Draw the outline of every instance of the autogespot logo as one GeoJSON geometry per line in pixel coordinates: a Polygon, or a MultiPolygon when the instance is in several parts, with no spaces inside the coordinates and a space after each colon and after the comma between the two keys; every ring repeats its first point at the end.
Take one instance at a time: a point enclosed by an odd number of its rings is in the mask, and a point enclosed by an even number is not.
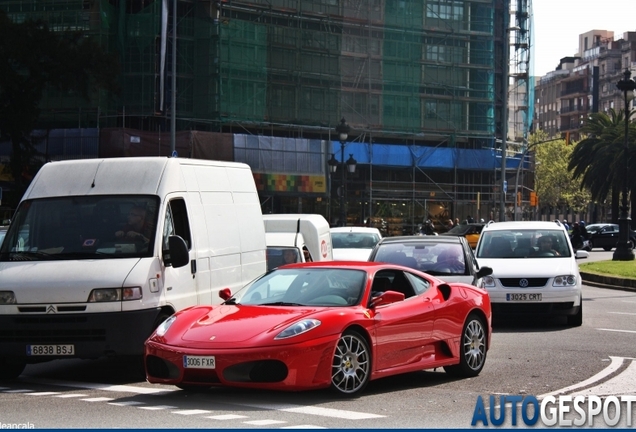
{"type": "Polygon", "coordinates": [[[602,420],[605,426],[616,426],[623,420],[622,426],[632,427],[632,405],[636,400],[636,395],[609,396],[603,398],[591,395],[587,396],[578,395],[546,396],[540,402],[535,396],[527,395],[489,395],[489,407],[485,406],[483,397],[478,395],[470,426],[534,426],[541,420],[540,426],[570,427],[575,426],[587,427],[594,426],[602,420]]]}

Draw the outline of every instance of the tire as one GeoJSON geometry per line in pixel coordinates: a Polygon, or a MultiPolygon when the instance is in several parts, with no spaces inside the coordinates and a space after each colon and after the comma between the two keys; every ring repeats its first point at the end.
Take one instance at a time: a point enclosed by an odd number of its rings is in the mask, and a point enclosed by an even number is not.
{"type": "Polygon", "coordinates": [[[343,333],[337,343],[333,357],[331,371],[331,389],[342,396],[354,396],[365,388],[370,378],[371,372],[371,355],[369,347],[364,337],[357,332],[349,330],[343,333]]]}
{"type": "Polygon", "coordinates": [[[4,358],[0,358],[0,381],[6,381],[13,380],[19,377],[24,370],[26,366],[26,362],[12,362],[4,358]]]}
{"type": "Polygon", "coordinates": [[[588,248],[589,252],[590,250],[591,252],[594,247],[594,245],[592,241],[593,240],[589,240],[589,244],[588,248]]]}
{"type": "Polygon", "coordinates": [[[567,316],[567,322],[568,326],[575,327],[581,326],[583,321],[583,317],[582,308],[583,310],[582,298],[581,298],[578,312],[574,315],[567,316]]]}
{"type": "Polygon", "coordinates": [[[459,377],[473,377],[478,376],[485,364],[487,352],[487,328],[483,318],[472,312],[466,320],[461,334],[460,355],[460,364],[443,367],[447,374],[459,377]]]}
{"type": "Polygon", "coordinates": [[[602,248],[606,251],[610,251],[613,249],[611,248],[613,247],[609,246],[610,247],[606,246],[602,248]]]}

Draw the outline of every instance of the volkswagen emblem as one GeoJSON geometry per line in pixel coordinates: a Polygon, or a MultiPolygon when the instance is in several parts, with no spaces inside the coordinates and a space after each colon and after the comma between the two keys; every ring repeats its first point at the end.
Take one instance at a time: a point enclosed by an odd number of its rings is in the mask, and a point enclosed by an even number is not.
{"type": "Polygon", "coordinates": [[[524,279],[520,279],[519,284],[520,287],[524,288],[528,287],[529,283],[529,281],[527,279],[523,278],[524,279]]]}
{"type": "Polygon", "coordinates": [[[46,312],[47,314],[52,313],[56,313],[56,310],[54,306],[53,305],[49,305],[47,308],[46,312]]]}

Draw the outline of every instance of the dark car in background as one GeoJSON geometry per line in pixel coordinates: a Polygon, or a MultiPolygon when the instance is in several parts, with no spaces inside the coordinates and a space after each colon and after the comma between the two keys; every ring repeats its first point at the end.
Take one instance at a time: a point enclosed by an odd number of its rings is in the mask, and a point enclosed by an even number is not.
{"type": "Polygon", "coordinates": [[[475,248],[479,239],[485,223],[469,223],[465,224],[461,224],[454,227],[445,233],[440,234],[446,236],[450,235],[453,236],[462,236],[466,238],[471,248],[475,248]]]}
{"type": "MultiPolygon", "coordinates": [[[[619,225],[610,223],[587,224],[586,229],[588,233],[589,246],[589,250],[596,248],[603,248],[605,251],[609,251],[616,246],[619,239],[619,225]]],[[[633,249],[636,244],[636,231],[630,229],[630,239],[633,249]]]]}
{"type": "Polygon", "coordinates": [[[383,262],[405,266],[433,275],[447,282],[460,282],[470,284],[479,287],[483,287],[482,278],[491,274],[493,269],[486,267],[480,268],[472,250],[464,236],[438,236],[403,236],[385,237],[377,244],[369,257],[369,261],[383,262]]]}

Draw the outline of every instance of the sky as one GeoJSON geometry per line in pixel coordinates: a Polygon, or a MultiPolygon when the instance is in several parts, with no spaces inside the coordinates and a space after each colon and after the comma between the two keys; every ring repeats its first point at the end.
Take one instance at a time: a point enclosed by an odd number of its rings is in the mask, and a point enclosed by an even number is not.
{"type": "Polygon", "coordinates": [[[614,41],[622,38],[623,33],[629,31],[636,31],[636,0],[530,0],[534,19],[534,76],[543,76],[557,67],[561,58],[574,55],[578,50],[578,35],[592,30],[608,30],[614,32],[614,41]]]}

